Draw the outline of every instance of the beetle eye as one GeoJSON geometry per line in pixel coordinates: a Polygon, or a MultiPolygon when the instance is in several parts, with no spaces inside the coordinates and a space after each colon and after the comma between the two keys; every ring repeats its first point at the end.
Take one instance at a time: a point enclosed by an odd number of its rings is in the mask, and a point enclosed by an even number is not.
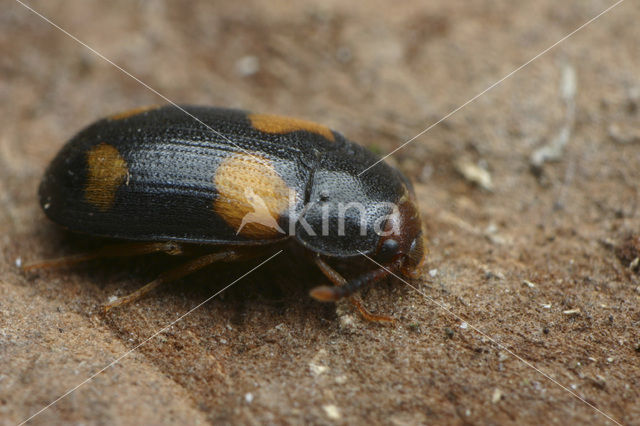
{"type": "Polygon", "coordinates": [[[394,239],[386,239],[382,244],[378,253],[378,260],[384,263],[390,262],[397,253],[399,247],[399,243],[394,239]]]}

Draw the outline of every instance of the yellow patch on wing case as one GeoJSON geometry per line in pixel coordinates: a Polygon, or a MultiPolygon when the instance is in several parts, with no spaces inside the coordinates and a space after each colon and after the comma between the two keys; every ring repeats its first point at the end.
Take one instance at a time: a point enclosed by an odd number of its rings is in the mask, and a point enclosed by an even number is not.
{"type": "Polygon", "coordinates": [[[111,120],[120,120],[128,118],[142,113],[154,109],[158,108],[158,105],[150,105],[152,106],[147,106],[135,108],[111,115],[109,118],[111,120]]]}
{"type": "Polygon", "coordinates": [[[105,211],[109,210],[115,201],[116,192],[120,185],[127,179],[129,171],[125,161],[116,148],[111,145],[104,143],[100,143],[87,152],[87,165],[88,173],[85,191],[85,200],[100,210],[105,211]]]}
{"type": "Polygon", "coordinates": [[[277,222],[281,215],[286,212],[289,206],[289,193],[290,189],[274,168],[269,160],[254,155],[244,154],[235,154],[225,159],[217,168],[214,178],[215,187],[218,194],[213,207],[215,212],[241,235],[253,238],[263,238],[267,239],[281,236],[285,233],[279,226],[277,222]]]}
{"type": "Polygon", "coordinates": [[[249,114],[248,117],[251,122],[252,127],[263,132],[273,134],[284,134],[299,131],[306,131],[320,135],[331,141],[335,141],[335,137],[332,131],[327,127],[311,121],[283,116],[266,114],[249,114]]]}

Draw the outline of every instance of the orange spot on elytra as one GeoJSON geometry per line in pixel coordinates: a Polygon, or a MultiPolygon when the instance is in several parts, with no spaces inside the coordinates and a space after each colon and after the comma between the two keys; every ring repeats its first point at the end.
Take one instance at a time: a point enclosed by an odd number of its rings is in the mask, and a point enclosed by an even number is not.
{"type": "Polygon", "coordinates": [[[107,211],[114,203],[117,189],[125,180],[129,173],[127,165],[125,161],[116,148],[111,145],[104,143],[100,143],[87,152],[87,162],[88,174],[85,192],[85,199],[97,208],[103,211],[107,211]]]}
{"type": "Polygon", "coordinates": [[[117,113],[113,115],[109,116],[109,119],[114,120],[119,120],[131,117],[156,108],[159,106],[153,105],[149,106],[140,107],[117,113]]]}
{"type": "Polygon", "coordinates": [[[331,141],[335,141],[335,137],[331,130],[327,127],[311,121],[283,116],[266,114],[249,114],[248,117],[251,122],[252,127],[263,132],[273,134],[284,134],[297,131],[306,131],[320,135],[331,141]]]}
{"type": "Polygon", "coordinates": [[[275,170],[271,162],[266,159],[247,154],[236,154],[225,159],[217,168],[214,178],[215,187],[218,194],[213,206],[215,212],[241,235],[256,238],[271,238],[282,236],[283,231],[279,228],[277,221],[282,214],[286,212],[289,206],[289,187],[275,170]]]}

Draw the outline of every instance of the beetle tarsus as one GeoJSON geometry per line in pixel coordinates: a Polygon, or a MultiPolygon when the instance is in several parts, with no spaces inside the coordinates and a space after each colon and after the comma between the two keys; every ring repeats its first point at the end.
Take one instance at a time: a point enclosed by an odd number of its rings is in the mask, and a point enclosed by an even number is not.
{"type": "Polygon", "coordinates": [[[350,303],[356,308],[362,317],[366,320],[370,322],[381,323],[386,323],[395,324],[396,322],[395,318],[389,316],[373,314],[364,307],[360,300],[358,300],[354,295],[349,298],[350,303]]]}
{"type": "Polygon", "coordinates": [[[109,303],[102,305],[102,310],[105,314],[109,311],[114,308],[132,303],[138,300],[159,286],[167,281],[162,276],[157,279],[145,285],[139,289],[134,292],[123,297],[117,299],[109,303]]]}

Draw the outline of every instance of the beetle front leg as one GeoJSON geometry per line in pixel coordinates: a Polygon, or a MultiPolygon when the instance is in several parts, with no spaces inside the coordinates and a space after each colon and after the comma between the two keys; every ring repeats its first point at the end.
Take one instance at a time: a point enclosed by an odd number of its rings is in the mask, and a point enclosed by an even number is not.
{"type": "Polygon", "coordinates": [[[382,278],[387,273],[384,269],[372,271],[364,274],[350,282],[324,261],[320,255],[316,255],[313,260],[323,273],[336,287],[319,286],[311,290],[310,295],[317,300],[322,301],[337,301],[348,296],[349,301],[359,312],[365,320],[372,322],[378,322],[395,323],[395,319],[388,316],[372,314],[363,306],[361,302],[353,293],[359,289],[362,285],[372,283],[382,278]]]}

